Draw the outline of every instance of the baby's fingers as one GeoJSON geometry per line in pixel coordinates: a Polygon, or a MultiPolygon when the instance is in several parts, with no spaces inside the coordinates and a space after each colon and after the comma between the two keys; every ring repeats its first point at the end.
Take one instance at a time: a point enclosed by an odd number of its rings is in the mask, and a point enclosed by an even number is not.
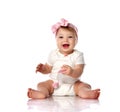
{"type": "Polygon", "coordinates": [[[41,71],[42,70],[43,64],[39,64],[36,68],[36,73],[41,71]]]}

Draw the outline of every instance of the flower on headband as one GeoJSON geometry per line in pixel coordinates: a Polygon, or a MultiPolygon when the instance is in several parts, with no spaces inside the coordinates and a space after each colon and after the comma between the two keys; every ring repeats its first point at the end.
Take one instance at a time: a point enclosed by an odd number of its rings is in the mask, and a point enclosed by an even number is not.
{"type": "Polygon", "coordinates": [[[61,26],[67,26],[68,25],[68,21],[62,18],[60,22],[58,22],[54,25],[52,27],[52,32],[55,33],[56,33],[56,32],[59,28],[61,26]]]}
{"type": "Polygon", "coordinates": [[[52,27],[52,31],[55,35],[57,31],[61,26],[63,26],[68,27],[66,26],[72,27],[77,33],[77,28],[72,24],[70,23],[66,20],[62,18],[60,22],[58,22],[54,25],[52,27]]]}

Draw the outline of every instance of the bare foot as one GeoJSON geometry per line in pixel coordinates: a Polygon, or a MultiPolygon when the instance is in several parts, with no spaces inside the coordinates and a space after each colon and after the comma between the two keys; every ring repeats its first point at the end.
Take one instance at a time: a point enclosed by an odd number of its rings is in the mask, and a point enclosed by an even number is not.
{"type": "Polygon", "coordinates": [[[46,98],[46,95],[40,91],[29,88],[27,94],[28,97],[34,99],[42,99],[46,98]]]}
{"type": "Polygon", "coordinates": [[[98,99],[98,98],[100,94],[100,89],[90,90],[91,89],[81,88],[81,90],[79,90],[79,92],[78,96],[82,97],[80,98],[93,99],[98,99]]]}

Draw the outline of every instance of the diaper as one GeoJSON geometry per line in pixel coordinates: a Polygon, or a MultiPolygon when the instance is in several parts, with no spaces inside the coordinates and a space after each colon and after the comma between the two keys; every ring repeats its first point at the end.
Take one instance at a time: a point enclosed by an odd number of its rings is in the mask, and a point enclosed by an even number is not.
{"type": "Polygon", "coordinates": [[[54,89],[53,95],[56,96],[64,96],[68,95],[73,96],[75,95],[74,88],[74,84],[63,84],[65,83],[61,84],[58,88],[54,89]]]}

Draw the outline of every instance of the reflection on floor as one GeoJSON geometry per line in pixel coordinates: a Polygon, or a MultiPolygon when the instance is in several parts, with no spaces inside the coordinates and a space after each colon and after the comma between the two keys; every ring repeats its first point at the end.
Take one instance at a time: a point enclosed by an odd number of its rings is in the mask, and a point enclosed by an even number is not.
{"type": "Polygon", "coordinates": [[[33,112],[36,110],[38,110],[40,112],[79,112],[83,110],[88,109],[92,107],[98,108],[96,107],[99,106],[99,101],[97,100],[90,100],[82,99],[78,97],[74,97],[72,96],[66,97],[68,96],[64,97],[53,96],[47,99],[37,100],[39,99],[32,99],[28,100],[27,106],[28,104],[28,110],[32,111],[33,112]]]}

